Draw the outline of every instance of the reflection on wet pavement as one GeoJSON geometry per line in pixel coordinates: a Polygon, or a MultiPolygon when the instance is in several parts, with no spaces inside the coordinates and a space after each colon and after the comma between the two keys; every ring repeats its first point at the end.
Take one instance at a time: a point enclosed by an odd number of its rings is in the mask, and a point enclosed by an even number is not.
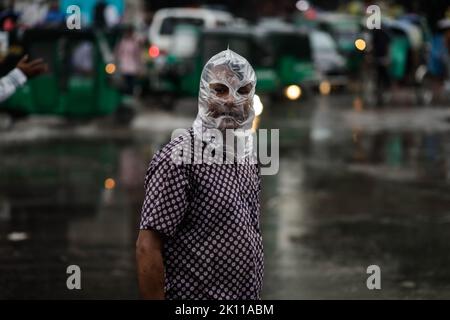
{"type": "Polygon", "coordinates": [[[396,132],[382,126],[386,123],[381,122],[377,131],[374,119],[370,122],[374,127],[366,132],[363,124],[355,129],[355,123],[347,126],[345,119],[348,115],[319,100],[312,114],[308,140],[299,129],[297,149],[293,146],[282,154],[279,175],[265,178],[263,204],[266,257],[266,276],[264,299],[345,298],[448,298],[450,285],[449,260],[450,203],[449,182],[450,139],[445,131],[413,130],[409,127],[396,126],[396,132]],[[380,265],[382,276],[382,291],[371,291],[366,288],[366,268],[373,264],[380,265]]]}
{"type": "Polygon", "coordinates": [[[0,184],[1,205],[0,226],[2,235],[25,233],[26,239],[15,239],[2,236],[0,250],[1,286],[0,296],[8,298],[50,298],[61,297],[118,298],[137,297],[134,275],[133,255],[137,216],[142,196],[142,182],[145,163],[138,146],[126,141],[84,141],[71,140],[63,142],[46,142],[2,147],[1,167],[0,184]],[[82,271],[83,291],[73,292],[66,289],[66,267],[72,264],[80,265],[82,271]],[[117,181],[116,186],[110,181],[117,181]]]}
{"type": "MultiPolygon", "coordinates": [[[[424,127],[419,124],[429,122],[424,117],[440,119],[445,110],[440,108],[426,114],[417,109],[417,119],[411,116],[414,110],[370,111],[355,106],[351,99],[326,97],[312,103],[266,106],[261,123],[261,127],[280,128],[280,169],[277,175],[263,177],[262,220],[266,264],[263,299],[339,298],[450,298],[450,231],[450,199],[449,184],[450,139],[445,125],[424,127]],[[366,286],[366,268],[373,264],[381,266],[382,290],[368,290],[366,286]],[[408,114],[409,121],[402,121],[401,112],[408,114]]],[[[19,141],[5,140],[0,147],[0,298],[137,298],[134,251],[140,207],[143,199],[143,182],[146,166],[156,148],[170,137],[170,129],[163,130],[165,121],[156,121],[150,112],[137,120],[138,128],[125,134],[75,135],[60,139],[51,138],[19,141]],[[72,264],[80,265],[82,272],[82,291],[71,291],[66,288],[66,267],[72,264]],[[150,120],[159,122],[160,132],[144,131],[150,120]]],[[[185,123],[189,116],[157,118],[176,124],[185,123]]]]}

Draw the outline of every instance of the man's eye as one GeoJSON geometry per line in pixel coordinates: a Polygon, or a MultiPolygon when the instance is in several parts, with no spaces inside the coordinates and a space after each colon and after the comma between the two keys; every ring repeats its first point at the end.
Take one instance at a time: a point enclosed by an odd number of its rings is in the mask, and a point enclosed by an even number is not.
{"type": "Polygon", "coordinates": [[[238,89],[238,93],[241,94],[249,94],[251,90],[251,86],[249,85],[245,85],[247,86],[244,86],[238,89]]]}
{"type": "Polygon", "coordinates": [[[211,85],[211,87],[216,95],[226,95],[228,92],[228,87],[227,87],[223,85],[218,84],[216,85],[211,85]]]}

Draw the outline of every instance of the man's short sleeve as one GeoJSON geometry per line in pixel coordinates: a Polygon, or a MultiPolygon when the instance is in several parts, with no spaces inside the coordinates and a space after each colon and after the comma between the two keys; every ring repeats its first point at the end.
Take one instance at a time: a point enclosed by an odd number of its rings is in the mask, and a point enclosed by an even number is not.
{"type": "Polygon", "coordinates": [[[173,162],[170,157],[159,157],[155,156],[151,162],[147,171],[145,182],[145,188],[146,192],[142,209],[141,216],[140,229],[153,229],[168,237],[173,236],[184,217],[187,209],[187,201],[189,189],[189,181],[186,172],[186,168],[182,165],[178,165],[173,162]]]}

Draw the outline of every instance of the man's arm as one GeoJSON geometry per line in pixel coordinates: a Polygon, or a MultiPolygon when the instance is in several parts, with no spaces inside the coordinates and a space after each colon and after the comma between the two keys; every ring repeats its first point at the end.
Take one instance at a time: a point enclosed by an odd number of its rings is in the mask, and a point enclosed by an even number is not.
{"type": "Polygon", "coordinates": [[[16,90],[16,89],[22,85],[26,82],[26,77],[20,69],[16,68],[10,72],[5,76],[0,79],[0,102],[4,101],[5,100],[11,96],[16,90]]]}
{"type": "Polygon", "coordinates": [[[145,299],[156,299],[160,300],[164,299],[164,268],[162,256],[162,245],[163,243],[161,237],[158,232],[151,230],[140,230],[136,245],[136,254],[138,274],[138,279],[141,296],[145,299]]]}
{"type": "Polygon", "coordinates": [[[42,59],[36,59],[32,61],[28,61],[28,57],[26,54],[18,63],[16,67],[10,72],[5,76],[0,79],[0,102],[5,100],[15,93],[16,89],[24,84],[27,80],[27,79],[35,76],[41,74],[47,70],[47,66],[42,59]]]}

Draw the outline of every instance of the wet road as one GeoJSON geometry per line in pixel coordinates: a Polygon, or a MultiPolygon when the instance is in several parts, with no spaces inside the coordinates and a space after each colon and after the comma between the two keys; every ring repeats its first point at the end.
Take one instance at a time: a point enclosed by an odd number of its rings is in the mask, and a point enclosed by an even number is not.
{"type": "MultiPolygon", "coordinates": [[[[338,298],[450,298],[450,146],[450,112],[443,108],[428,109],[407,107],[386,108],[382,110],[365,110],[358,99],[347,96],[336,96],[290,104],[266,105],[261,120],[261,128],[280,128],[280,167],[278,175],[263,177],[262,224],[266,260],[263,299],[338,298]],[[381,290],[368,290],[366,268],[373,263],[381,267],[381,290]]],[[[142,201],[144,172],[153,152],[168,139],[173,128],[190,126],[195,109],[190,100],[178,105],[174,116],[157,110],[147,110],[136,118],[130,129],[113,127],[107,120],[68,124],[52,119],[31,119],[17,124],[14,130],[0,134],[0,298],[124,298],[138,298],[133,251],[140,208],[142,201]],[[66,268],[71,264],[79,265],[82,272],[82,290],[68,290],[66,268]]]]}

